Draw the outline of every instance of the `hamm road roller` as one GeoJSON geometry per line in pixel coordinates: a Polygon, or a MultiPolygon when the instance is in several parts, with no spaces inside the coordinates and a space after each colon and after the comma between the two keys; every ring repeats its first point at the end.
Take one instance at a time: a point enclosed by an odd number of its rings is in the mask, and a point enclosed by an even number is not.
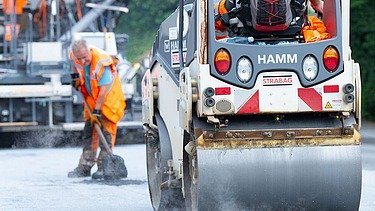
{"type": "Polygon", "coordinates": [[[180,0],[177,9],[161,23],[150,56],[150,68],[145,72],[142,82],[142,117],[144,125],[147,156],[147,171],[150,196],[154,210],[176,209],[197,210],[358,210],[361,196],[361,144],[359,131],[361,124],[361,88],[359,64],[352,59],[349,41],[350,1],[326,0],[320,11],[312,9],[313,2],[302,0],[180,0]]]}

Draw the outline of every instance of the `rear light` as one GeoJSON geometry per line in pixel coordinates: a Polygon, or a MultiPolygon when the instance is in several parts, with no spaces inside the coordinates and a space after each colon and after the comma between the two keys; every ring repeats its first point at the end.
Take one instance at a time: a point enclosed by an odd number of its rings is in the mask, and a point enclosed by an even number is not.
{"type": "Polygon", "coordinates": [[[308,55],[304,58],[303,63],[303,73],[306,80],[311,81],[315,79],[318,73],[318,65],[317,61],[315,57],[311,55],[308,55]]]}
{"type": "Polygon", "coordinates": [[[215,56],[214,61],[215,68],[217,72],[221,75],[224,75],[228,73],[231,65],[231,60],[230,55],[228,51],[224,49],[220,49],[216,52],[215,56]]]}
{"type": "Polygon", "coordinates": [[[219,87],[215,88],[215,94],[218,95],[229,95],[231,94],[231,90],[230,87],[219,87]]]}
{"type": "Polygon", "coordinates": [[[339,91],[339,86],[337,85],[326,85],[323,87],[324,93],[338,93],[339,91]]]}
{"type": "Polygon", "coordinates": [[[323,60],[324,66],[329,72],[333,72],[337,70],[339,62],[339,54],[336,48],[332,46],[328,46],[325,50],[323,56],[323,60]]]}

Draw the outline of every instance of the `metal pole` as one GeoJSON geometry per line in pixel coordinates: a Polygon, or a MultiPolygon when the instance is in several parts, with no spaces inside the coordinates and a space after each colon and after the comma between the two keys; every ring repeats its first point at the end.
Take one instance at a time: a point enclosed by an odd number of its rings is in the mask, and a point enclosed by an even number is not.
{"type": "Polygon", "coordinates": [[[49,24],[50,28],[49,39],[51,41],[53,41],[54,35],[54,16],[53,11],[54,13],[55,11],[53,7],[55,6],[55,1],[48,0],[48,4],[50,8],[50,17],[49,24]],[[53,12],[51,12],[52,10],[53,12]]]}
{"type": "Polygon", "coordinates": [[[32,102],[32,122],[36,122],[36,105],[35,98],[33,98],[31,104],[32,102]]]}
{"type": "Polygon", "coordinates": [[[13,99],[11,98],[9,98],[9,122],[13,122],[14,121],[13,114],[13,99]]]}
{"type": "Polygon", "coordinates": [[[65,121],[66,123],[70,123],[73,122],[73,105],[72,101],[67,101],[69,102],[65,102],[65,121]]]}
{"type": "Polygon", "coordinates": [[[61,28],[60,24],[61,26],[60,21],[60,0],[57,0],[56,3],[56,14],[57,12],[56,19],[56,38],[59,38],[61,35],[61,31],[60,26],[61,28]]]}
{"type": "Polygon", "coordinates": [[[179,29],[178,27],[179,35],[178,33],[179,39],[179,56],[180,70],[182,70],[184,66],[183,49],[183,27],[184,29],[183,22],[183,18],[184,6],[184,2],[183,0],[179,0],[179,29]]]}
{"type": "Polygon", "coordinates": [[[32,19],[33,17],[31,13],[28,13],[28,26],[27,39],[26,48],[27,52],[26,65],[26,69],[27,73],[31,73],[32,69],[32,65],[29,64],[29,60],[30,62],[32,58],[32,51],[33,33],[33,24],[32,19]]]}
{"type": "Polygon", "coordinates": [[[31,13],[28,13],[28,31],[27,42],[32,42],[33,40],[33,25],[32,18],[33,18],[31,13]]]}
{"type": "Polygon", "coordinates": [[[52,99],[49,99],[48,104],[49,119],[49,125],[52,129],[53,125],[53,114],[52,99]]]}
{"type": "Polygon", "coordinates": [[[93,3],[86,3],[86,7],[97,8],[101,8],[107,10],[117,11],[127,13],[129,12],[129,9],[127,7],[113,6],[106,6],[93,3]]]}
{"type": "Polygon", "coordinates": [[[15,8],[16,1],[14,0],[10,0],[10,7],[11,5],[10,12],[11,31],[11,39],[10,43],[11,48],[12,60],[13,67],[11,68],[17,69],[18,64],[17,45],[17,37],[16,39],[17,31],[16,33],[17,27],[17,20],[15,8]]]}

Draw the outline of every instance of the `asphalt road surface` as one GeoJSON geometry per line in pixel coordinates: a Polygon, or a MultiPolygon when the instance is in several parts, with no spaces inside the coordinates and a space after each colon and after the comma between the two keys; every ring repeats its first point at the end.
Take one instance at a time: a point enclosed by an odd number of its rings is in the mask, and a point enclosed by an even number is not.
{"type": "MultiPolygon", "coordinates": [[[[117,182],[95,181],[90,178],[83,178],[71,179],[67,178],[67,172],[73,169],[77,164],[81,152],[81,148],[40,148],[18,149],[4,149],[0,150],[0,210],[133,210],[152,210],[148,192],[145,159],[145,147],[142,143],[133,145],[121,145],[116,147],[114,153],[122,156],[125,160],[129,173],[128,178],[117,182]]],[[[371,123],[365,123],[362,130],[363,140],[362,152],[363,158],[362,194],[360,210],[365,211],[375,210],[375,124],[371,123]]]]}

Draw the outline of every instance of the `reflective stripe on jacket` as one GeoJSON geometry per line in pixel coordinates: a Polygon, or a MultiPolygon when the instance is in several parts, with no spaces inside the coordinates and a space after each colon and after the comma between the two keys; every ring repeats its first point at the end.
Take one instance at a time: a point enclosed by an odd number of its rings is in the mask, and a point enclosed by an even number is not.
{"type": "MultiPolygon", "coordinates": [[[[92,59],[90,67],[90,77],[91,95],[89,95],[85,87],[84,67],[73,55],[71,52],[70,57],[74,62],[74,65],[80,75],[80,79],[82,83],[81,89],[82,93],[86,100],[92,112],[95,107],[96,101],[97,101],[100,90],[98,83],[101,77],[104,72],[104,67],[110,67],[111,72],[113,75],[113,79],[110,90],[107,95],[102,108],[102,115],[103,115],[112,122],[115,123],[119,122],[123,116],[126,106],[126,104],[120,80],[117,73],[114,63],[110,56],[102,50],[92,46],[91,49],[92,59]]],[[[89,114],[85,107],[84,117],[85,121],[89,119],[89,114]]]]}

